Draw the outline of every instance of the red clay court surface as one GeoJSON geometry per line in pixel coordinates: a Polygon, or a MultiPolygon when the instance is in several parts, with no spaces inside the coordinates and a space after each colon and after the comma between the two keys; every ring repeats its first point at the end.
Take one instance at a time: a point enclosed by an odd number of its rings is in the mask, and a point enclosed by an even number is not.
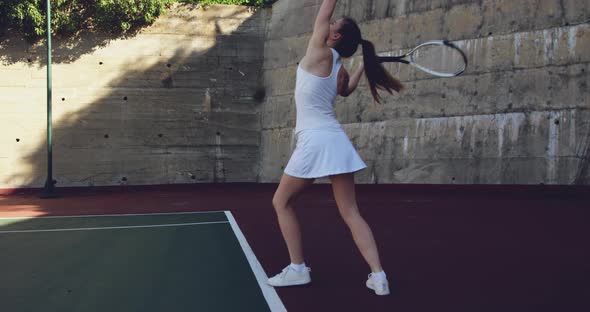
{"type": "MultiPolygon", "coordinates": [[[[312,269],[312,285],[276,290],[289,311],[526,311],[590,311],[590,186],[506,186],[408,185],[357,185],[357,198],[363,215],[373,229],[390,282],[392,295],[379,298],[363,286],[369,271],[339,215],[329,185],[315,184],[308,189],[296,203],[302,225],[307,263],[312,269]]],[[[276,184],[198,184],[194,185],[57,189],[64,196],[56,199],[38,199],[39,190],[0,190],[0,217],[21,217],[25,216],[204,211],[231,210],[267,275],[273,275],[279,272],[289,261],[271,203],[276,184]]]]}

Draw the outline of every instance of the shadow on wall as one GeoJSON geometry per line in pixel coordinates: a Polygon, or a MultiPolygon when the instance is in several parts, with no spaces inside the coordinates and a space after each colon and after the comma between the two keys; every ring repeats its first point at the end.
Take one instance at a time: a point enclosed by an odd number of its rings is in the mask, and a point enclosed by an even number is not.
{"type": "MultiPolygon", "coordinates": [[[[64,64],[75,62],[85,55],[91,54],[101,49],[106,47],[111,43],[118,40],[127,40],[132,39],[138,35],[148,27],[136,27],[130,30],[125,33],[111,34],[96,32],[89,30],[83,30],[76,34],[68,38],[60,38],[54,35],[53,40],[59,41],[59,45],[54,46],[53,63],[64,64]]],[[[4,64],[29,63],[32,66],[36,65],[40,67],[46,65],[46,40],[41,40],[34,44],[30,44],[21,35],[13,36],[9,35],[2,37],[0,34],[0,61],[4,64]]],[[[180,5],[185,10],[194,12],[201,8],[199,6],[191,5],[180,5]]]]}
{"type": "MultiPolygon", "coordinates": [[[[120,40],[131,39],[137,35],[140,31],[128,34],[107,34],[88,31],[83,31],[70,38],[65,39],[53,38],[54,42],[59,42],[59,45],[54,47],[54,53],[52,59],[53,63],[63,64],[72,63],[78,60],[83,56],[94,52],[109,45],[113,41],[120,40]]],[[[35,44],[30,44],[21,36],[10,35],[0,39],[0,60],[4,64],[28,63],[32,66],[36,66],[43,67],[46,63],[46,50],[47,52],[46,40],[41,40],[35,44]]]]}
{"type": "Polygon", "coordinates": [[[579,169],[576,173],[573,185],[574,184],[579,185],[590,185],[590,130],[586,135],[584,139],[585,142],[583,146],[586,146],[586,150],[580,151],[581,157],[580,155],[581,163],[579,169]]]}
{"type": "MultiPolygon", "coordinates": [[[[180,5],[167,13],[154,24],[130,38],[110,37],[103,34],[87,34],[78,38],[54,43],[53,95],[54,124],[53,167],[57,186],[134,185],[209,182],[256,182],[258,173],[257,164],[260,137],[258,107],[264,94],[261,79],[266,11],[242,7],[223,6],[197,10],[191,5],[180,5]]],[[[1,44],[0,57],[4,64],[25,63],[28,68],[39,67],[31,82],[19,92],[36,93],[33,113],[22,113],[15,116],[24,120],[34,119],[35,124],[28,143],[21,141],[9,148],[9,155],[14,155],[11,173],[0,177],[0,184],[11,188],[42,187],[46,178],[45,104],[44,45],[23,48],[24,41],[9,38],[1,44]]]]}

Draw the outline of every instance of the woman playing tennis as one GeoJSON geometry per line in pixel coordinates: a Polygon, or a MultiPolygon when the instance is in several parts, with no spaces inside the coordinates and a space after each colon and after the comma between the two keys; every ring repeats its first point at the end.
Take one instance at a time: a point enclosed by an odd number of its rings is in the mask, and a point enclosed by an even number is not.
{"type": "Polygon", "coordinates": [[[362,39],[360,29],[354,20],[346,17],[330,23],[337,0],[324,0],[315,21],[313,32],[305,55],[299,64],[297,72],[295,95],[296,107],[296,147],[286,167],[273,199],[273,205],[277,214],[280,228],[289,252],[291,263],[280,273],[268,280],[271,286],[285,286],[302,285],[311,282],[310,269],[305,265],[302,247],[302,241],[299,223],[294,210],[293,203],[295,199],[305,187],[313,183],[315,178],[329,177],[340,214],[349,228],[356,244],[371,270],[366,285],[378,295],[389,295],[388,282],[380,262],[378,251],[371,229],[360,214],[357,205],[355,196],[354,173],[366,167],[337,120],[333,108],[337,95],[348,96],[356,89],[364,70],[366,73],[374,100],[380,101],[377,88],[390,92],[401,90],[402,85],[388,74],[379,62],[372,43],[362,39]],[[363,45],[363,64],[350,77],[342,64],[340,57],[350,57],[356,52],[359,45],[363,45]]]}

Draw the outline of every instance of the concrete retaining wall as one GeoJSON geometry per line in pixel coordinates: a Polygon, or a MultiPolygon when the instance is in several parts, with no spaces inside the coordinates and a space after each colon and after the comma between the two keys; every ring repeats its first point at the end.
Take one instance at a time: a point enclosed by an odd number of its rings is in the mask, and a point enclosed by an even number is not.
{"type": "MultiPolygon", "coordinates": [[[[153,25],[125,38],[87,32],[71,40],[54,39],[53,65],[54,175],[58,186],[83,186],[129,184],[154,184],[212,182],[254,182],[257,178],[260,136],[259,103],[253,96],[260,87],[267,16],[267,10],[255,11],[246,7],[218,6],[205,9],[187,5],[180,5],[172,8],[153,25]]],[[[46,44],[30,45],[15,35],[0,42],[0,188],[29,187],[43,186],[46,176],[46,44]]]]}
{"type": "MultiPolygon", "coordinates": [[[[468,70],[460,77],[440,79],[428,76],[407,66],[387,65],[388,69],[405,83],[406,90],[396,96],[386,96],[383,104],[375,104],[363,78],[360,90],[348,98],[340,98],[336,106],[337,116],[369,167],[357,175],[357,181],[363,183],[416,183],[589,184],[590,114],[589,78],[590,44],[590,8],[584,0],[462,1],[436,0],[425,1],[392,0],[359,1],[339,1],[334,18],[349,15],[360,23],[364,38],[374,42],[379,53],[397,55],[426,40],[445,39],[454,41],[467,52],[470,63],[468,70]]],[[[278,181],[291,153],[291,139],[295,118],[293,95],[297,62],[303,57],[321,1],[283,1],[274,5],[265,51],[264,73],[269,95],[262,110],[261,182],[278,181]]],[[[344,62],[349,71],[360,59],[360,54],[344,62]]]]}
{"type": "MultiPolygon", "coordinates": [[[[74,39],[54,41],[54,176],[59,186],[217,182],[278,182],[291,153],[295,113],[293,94],[297,62],[302,59],[321,0],[280,0],[269,10],[254,10],[244,7],[215,6],[207,9],[184,5],[175,6],[153,25],[125,38],[87,32],[74,39]]],[[[471,65],[462,76],[450,79],[435,78],[403,65],[387,64],[388,69],[403,81],[407,89],[377,105],[372,99],[364,78],[355,94],[338,100],[335,113],[369,167],[356,176],[359,183],[415,183],[590,184],[590,97],[588,92],[590,64],[590,9],[585,0],[460,1],[440,0],[339,0],[335,18],[348,15],[358,20],[365,38],[374,42],[380,54],[397,55],[430,38],[453,40],[466,51],[471,65]]],[[[16,35],[0,40],[0,188],[43,186],[46,174],[45,116],[45,45],[29,45],[16,35]]],[[[350,71],[360,62],[360,53],[344,62],[350,71]]]]}

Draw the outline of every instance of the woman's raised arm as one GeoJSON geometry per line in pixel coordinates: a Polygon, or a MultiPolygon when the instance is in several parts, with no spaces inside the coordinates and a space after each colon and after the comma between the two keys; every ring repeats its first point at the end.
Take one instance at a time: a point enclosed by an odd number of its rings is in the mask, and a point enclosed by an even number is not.
{"type": "Polygon", "coordinates": [[[327,38],[330,34],[330,21],[336,5],[337,0],[323,0],[323,1],[315,21],[313,33],[310,42],[310,46],[317,47],[325,47],[327,38]]]}

